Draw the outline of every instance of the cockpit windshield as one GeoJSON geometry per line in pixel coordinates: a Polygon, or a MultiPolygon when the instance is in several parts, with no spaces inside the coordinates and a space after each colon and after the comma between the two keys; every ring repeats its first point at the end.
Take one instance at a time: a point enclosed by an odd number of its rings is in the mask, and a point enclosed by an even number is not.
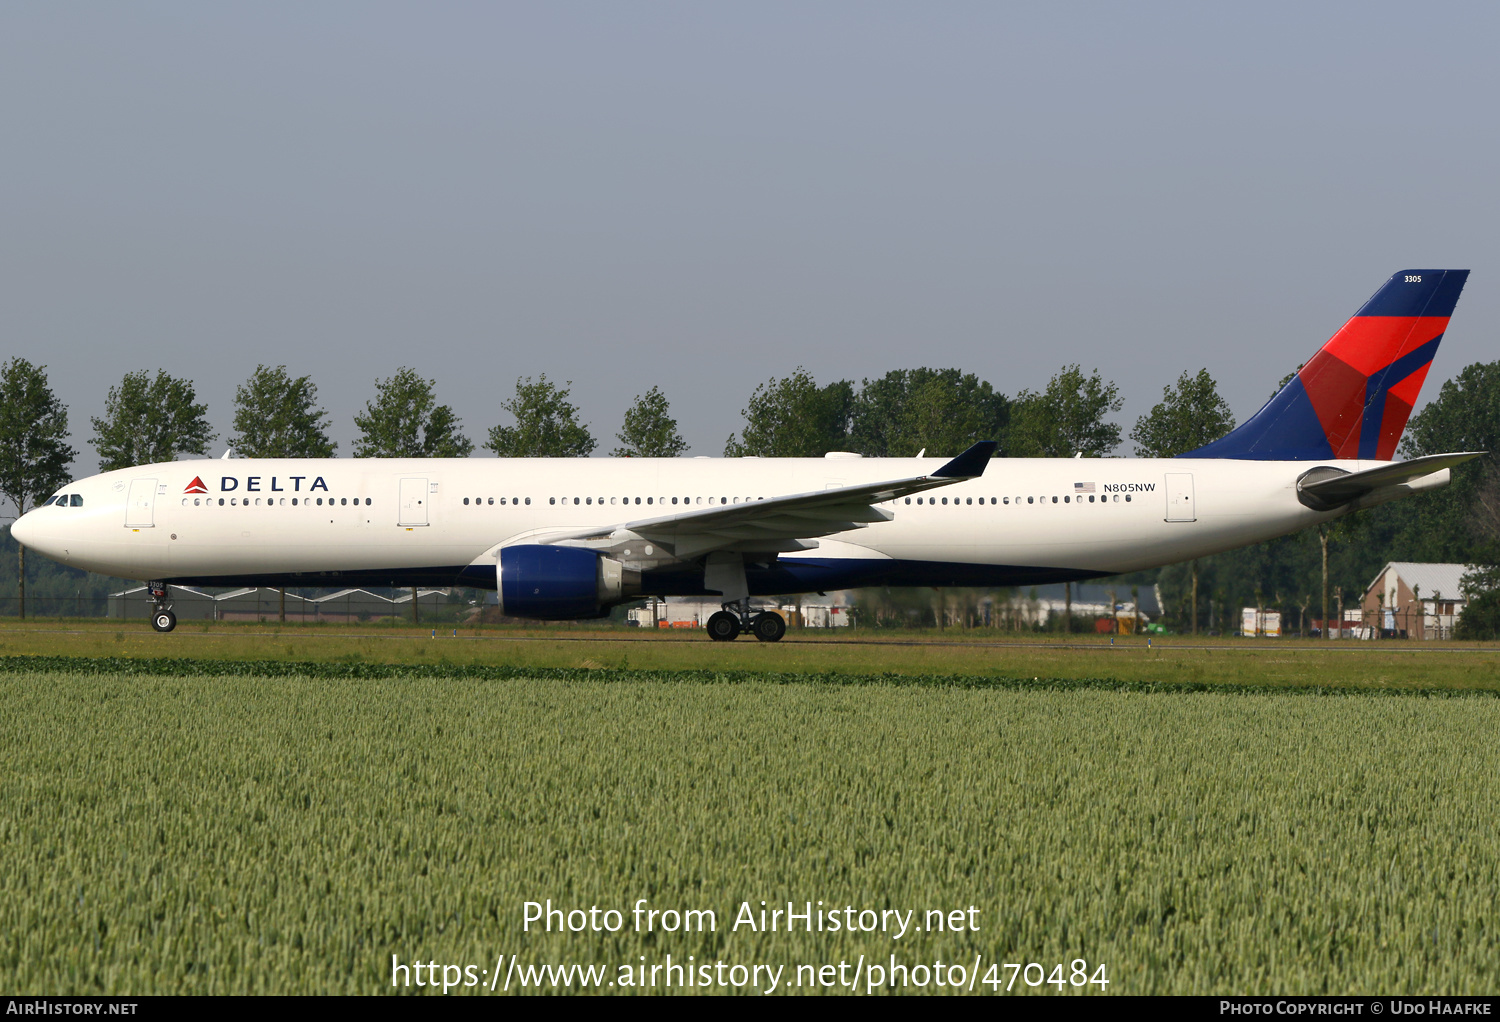
{"type": "Polygon", "coordinates": [[[81,494],[60,494],[43,502],[39,507],[45,507],[51,505],[61,507],[82,507],[84,502],[81,494]]]}

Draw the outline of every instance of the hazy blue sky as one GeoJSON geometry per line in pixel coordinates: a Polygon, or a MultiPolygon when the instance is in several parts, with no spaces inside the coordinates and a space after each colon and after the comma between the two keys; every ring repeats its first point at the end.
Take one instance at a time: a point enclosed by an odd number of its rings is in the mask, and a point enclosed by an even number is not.
{"type": "Polygon", "coordinates": [[[1500,4],[1377,3],[1216,4],[536,3],[9,3],[0,6],[0,353],[44,363],[72,414],[81,476],[97,466],[87,421],[126,370],[163,368],[194,380],[222,437],[228,434],[235,387],[261,362],[313,375],[347,456],[357,409],[403,363],[431,377],[479,444],[521,374],[573,381],[573,396],[606,451],[633,396],[661,384],[696,454],[720,454],[755,384],[803,365],[821,382],[922,365],[964,367],[1008,393],[1042,386],[1064,362],[1099,368],[1121,385],[1126,429],[1180,372],[1207,366],[1242,419],[1396,269],[1464,266],[1474,271],[1423,397],[1469,362],[1499,359],[1500,273],[1496,257],[1500,4]]]}

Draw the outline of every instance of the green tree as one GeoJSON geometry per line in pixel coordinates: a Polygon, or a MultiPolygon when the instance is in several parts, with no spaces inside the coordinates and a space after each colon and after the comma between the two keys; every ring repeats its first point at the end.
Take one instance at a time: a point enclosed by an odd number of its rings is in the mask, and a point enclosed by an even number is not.
{"type": "Polygon", "coordinates": [[[1235,420],[1229,405],[1218,393],[1215,382],[1206,369],[1202,369],[1195,376],[1183,371],[1175,387],[1164,388],[1163,400],[1138,419],[1130,435],[1137,457],[1169,458],[1194,450],[1225,435],[1234,428],[1235,420]]]}
{"type": "Polygon", "coordinates": [[[668,402],[657,386],[653,386],[645,395],[638,395],[636,402],[625,414],[623,428],[616,435],[622,446],[612,452],[614,457],[678,457],[689,447],[679,433],[676,419],[670,416],[668,402]]]}
{"type": "Polygon", "coordinates": [[[283,364],[272,369],[260,364],[250,379],[236,390],[234,424],[237,434],[229,439],[230,447],[242,455],[259,458],[325,458],[333,456],[337,445],[327,435],[328,422],[325,411],[317,405],[317,389],[308,375],[292,379],[283,364]]]}
{"type": "Polygon", "coordinates": [[[1101,457],[1113,451],[1120,444],[1121,426],[1105,421],[1105,416],[1124,407],[1115,384],[1103,380],[1096,369],[1086,377],[1078,364],[1066,366],[1052,378],[1043,393],[1023,391],[1013,400],[1005,447],[1008,455],[1018,457],[1071,457],[1080,452],[1087,457],[1101,457]]]}
{"type": "MultiPolygon", "coordinates": [[[[68,429],[67,410],[52,392],[43,366],[34,366],[25,359],[14,357],[0,367],[0,494],[16,507],[17,518],[25,514],[40,499],[51,494],[69,480],[68,467],[78,452],[67,443],[68,429]]],[[[24,547],[17,543],[19,616],[25,618],[25,570],[24,547]]]]}
{"type": "Polygon", "coordinates": [[[366,403],[365,413],[353,416],[360,433],[354,447],[354,457],[422,458],[427,457],[466,457],[473,452],[473,444],[459,432],[460,421],[448,405],[437,405],[433,389],[436,381],[424,380],[413,368],[401,367],[391,378],[376,381],[377,394],[374,400],[366,403]]]}
{"type": "Polygon", "coordinates": [[[216,437],[206,418],[207,405],[197,403],[192,381],[175,378],[159,369],[153,379],[143,370],[125,374],[120,386],[110,388],[103,417],[90,417],[96,436],[89,441],[99,452],[101,471],[174,460],[181,454],[206,454],[209,443],[216,437]]]}
{"type": "Polygon", "coordinates": [[[925,369],[893,370],[877,380],[864,380],[853,406],[850,438],[852,450],[873,457],[912,457],[925,448],[934,454],[955,455],[977,441],[1002,438],[1009,419],[1010,402],[1003,394],[997,393],[989,383],[958,369],[925,369]]]}
{"type": "Polygon", "coordinates": [[[530,377],[517,380],[515,397],[500,403],[500,407],[515,416],[516,426],[510,427],[497,425],[490,430],[485,447],[501,457],[587,457],[597,444],[587,428],[577,422],[577,410],[567,399],[572,381],[566,381],[567,387],[559,389],[543,373],[535,383],[530,377]]]}
{"type": "Polygon", "coordinates": [[[742,414],[747,420],[738,437],[732,434],[726,445],[725,457],[759,456],[764,457],[819,457],[833,450],[847,449],[854,398],[853,384],[849,381],[837,381],[819,389],[810,374],[799,366],[791,376],[767,381],[756,388],[742,414]]]}

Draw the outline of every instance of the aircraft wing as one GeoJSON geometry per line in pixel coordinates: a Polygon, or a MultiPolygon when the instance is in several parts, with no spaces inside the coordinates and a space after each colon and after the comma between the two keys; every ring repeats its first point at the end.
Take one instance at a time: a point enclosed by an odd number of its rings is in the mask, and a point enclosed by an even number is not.
{"type": "Polygon", "coordinates": [[[1482,456],[1485,452],[1463,452],[1429,456],[1382,466],[1359,472],[1349,473],[1326,467],[1316,468],[1304,474],[1297,482],[1298,497],[1303,503],[1317,510],[1330,510],[1369,498],[1376,498],[1372,504],[1410,492],[1447,484],[1449,468],[1482,456]],[[1425,477],[1433,477],[1427,486],[1425,477]]]}
{"type": "Polygon", "coordinates": [[[627,559],[644,559],[640,551],[643,542],[662,547],[680,561],[718,550],[757,553],[787,552],[815,547],[810,540],[893,519],[893,513],[873,505],[981,476],[998,445],[995,441],[980,441],[930,474],[773,497],[744,503],[713,506],[661,517],[630,521],[590,530],[577,530],[545,536],[545,543],[585,547],[627,559]]]}

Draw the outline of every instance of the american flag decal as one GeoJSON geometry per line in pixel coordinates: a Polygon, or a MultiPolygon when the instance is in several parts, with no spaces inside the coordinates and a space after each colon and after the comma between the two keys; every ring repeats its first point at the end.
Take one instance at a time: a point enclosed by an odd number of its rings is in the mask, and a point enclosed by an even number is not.
{"type": "Polygon", "coordinates": [[[1074,489],[1075,493],[1087,493],[1091,494],[1095,492],[1095,482],[1074,482],[1074,489]]]}

